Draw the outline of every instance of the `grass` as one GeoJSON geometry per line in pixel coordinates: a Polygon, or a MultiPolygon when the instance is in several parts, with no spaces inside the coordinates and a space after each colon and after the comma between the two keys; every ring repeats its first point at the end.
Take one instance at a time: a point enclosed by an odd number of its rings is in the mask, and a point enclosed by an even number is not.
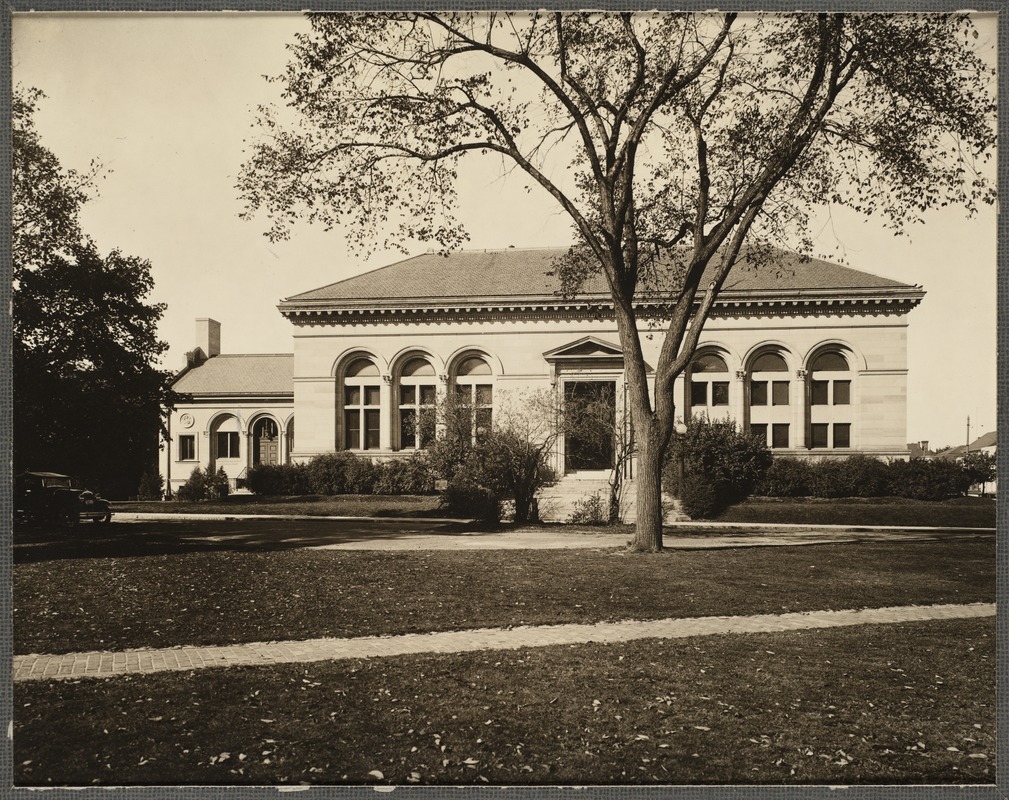
{"type": "Polygon", "coordinates": [[[113,512],[133,513],[272,514],[298,516],[412,517],[432,517],[445,516],[445,511],[439,507],[439,497],[431,495],[338,495],[334,496],[318,495],[265,497],[254,495],[231,495],[219,501],[141,501],[113,503],[113,512]]]}
{"type": "Polygon", "coordinates": [[[232,669],[160,674],[104,680],[17,683],[14,688],[14,780],[17,785],[300,784],[858,784],[994,783],[995,622],[990,618],[626,643],[232,669]]]}
{"type": "Polygon", "coordinates": [[[762,498],[754,497],[745,502],[729,508],[716,521],[776,524],[826,524],[862,526],[965,527],[996,527],[996,504],[992,498],[967,497],[935,502],[910,500],[903,498],[849,498],[833,499],[811,498],[762,498]]]}
{"type": "Polygon", "coordinates": [[[385,552],[294,549],[237,551],[224,549],[126,557],[81,557],[19,563],[16,547],[14,574],[14,653],[53,652],[417,632],[516,625],[870,607],[910,604],[992,602],[995,595],[995,544],[993,536],[910,543],[853,543],[832,545],[668,552],[652,556],[629,554],[621,550],[429,551],[385,552]]]}

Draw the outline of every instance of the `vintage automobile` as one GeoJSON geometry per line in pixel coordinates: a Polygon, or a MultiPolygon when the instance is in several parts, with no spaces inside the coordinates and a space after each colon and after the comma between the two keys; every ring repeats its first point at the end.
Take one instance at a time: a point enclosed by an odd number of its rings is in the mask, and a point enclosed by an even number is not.
{"type": "Polygon", "coordinates": [[[112,515],[109,502],[90,491],[74,487],[69,476],[48,472],[25,472],[15,477],[14,498],[14,521],[26,523],[54,523],[72,526],[83,520],[105,523],[110,522],[112,515]]]}

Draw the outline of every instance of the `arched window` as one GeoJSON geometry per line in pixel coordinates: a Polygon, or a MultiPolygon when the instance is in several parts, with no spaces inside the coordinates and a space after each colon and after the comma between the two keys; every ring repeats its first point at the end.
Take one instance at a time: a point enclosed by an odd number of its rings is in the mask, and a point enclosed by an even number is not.
{"type": "Polygon", "coordinates": [[[791,442],[790,419],[790,386],[787,361],[778,351],[765,351],[752,360],[749,370],[748,391],[748,415],[750,432],[765,439],[772,448],[788,448],[791,442]]]}
{"type": "Polygon", "coordinates": [[[353,361],[345,370],[343,395],[344,448],[350,450],[371,450],[380,448],[381,413],[380,404],[380,374],[378,368],[371,359],[362,357],[353,361]]]}
{"type": "Polygon", "coordinates": [[[428,445],[434,439],[435,420],[434,416],[436,397],[435,369],[425,358],[415,357],[405,363],[400,373],[399,384],[399,449],[419,449],[428,445]]]}
{"type": "Polygon", "coordinates": [[[851,447],[851,374],[849,362],[843,353],[837,350],[826,350],[815,356],[811,362],[809,392],[810,446],[817,449],[826,448],[846,449],[851,447]]]}
{"type": "Polygon", "coordinates": [[[471,356],[464,359],[456,368],[453,383],[454,400],[460,423],[468,428],[473,439],[477,440],[491,429],[493,412],[493,372],[485,359],[479,356],[471,356]]]}
{"type": "Polygon", "coordinates": [[[692,414],[718,407],[727,407],[729,403],[728,367],[722,357],[713,353],[707,353],[696,357],[690,366],[690,406],[692,414]]]}
{"type": "Polygon", "coordinates": [[[293,417],[289,421],[287,427],[286,463],[290,464],[295,447],[295,421],[293,417]]]}
{"type": "Polygon", "coordinates": [[[215,425],[212,440],[214,451],[213,455],[216,460],[240,459],[240,428],[238,419],[233,416],[227,416],[218,421],[215,425]]]}

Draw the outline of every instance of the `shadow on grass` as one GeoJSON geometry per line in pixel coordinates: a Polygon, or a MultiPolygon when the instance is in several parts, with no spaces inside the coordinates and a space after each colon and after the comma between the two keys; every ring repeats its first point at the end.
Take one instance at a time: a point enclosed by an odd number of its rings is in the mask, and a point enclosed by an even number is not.
{"type": "Polygon", "coordinates": [[[38,527],[14,529],[14,563],[28,563],[66,559],[124,557],[219,551],[271,551],[339,544],[363,540],[392,540],[421,535],[456,536],[467,534],[488,534],[509,529],[505,526],[465,522],[417,520],[387,520],[373,518],[353,520],[237,519],[112,522],[108,524],[81,524],[72,529],[56,527],[38,527]]]}

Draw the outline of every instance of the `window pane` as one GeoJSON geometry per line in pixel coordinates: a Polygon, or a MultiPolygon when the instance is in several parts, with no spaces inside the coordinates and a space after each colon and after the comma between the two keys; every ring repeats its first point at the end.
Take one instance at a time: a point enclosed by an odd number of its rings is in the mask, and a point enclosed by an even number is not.
{"type": "Polygon", "coordinates": [[[754,406],[766,406],[768,402],[768,385],[766,381],[756,381],[751,383],[750,392],[750,404],[754,406]]]}
{"type": "Polygon", "coordinates": [[[828,391],[829,381],[813,380],[811,383],[811,405],[828,405],[828,391]]]}
{"type": "Polygon", "coordinates": [[[345,449],[360,449],[361,440],[360,435],[360,412],[356,410],[345,411],[345,449]]]}
{"type": "Polygon", "coordinates": [[[360,387],[352,386],[345,387],[344,402],[348,406],[356,405],[360,405],[361,391],[360,387]]]}
{"type": "Polygon", "coordinates": [[[824,448],[828,447],[828,424],[811,424],[811,446],[814,448],[824,448]]]}
{"type": "Polygon", "coordinates": [[[356,360],[348,366],[346,373],[346,377],[373,376],[380,375],[377,367],[370,359],[364,358],[356,360]]]}
{"type": "Polygon", "coordinates": [[[693,373],[712,372],[727,372],[728,370],[724,360],[720,356],[713,354],[707,354],[699,357],[694,361],[691,368],[693,373]]]}
{"type": "Polygon", "coordinates": [[[707,406],[707,382],[693,382],[692,380],[690,393],[692,406],[707,406]]]}
{"type": "Polygon", "coordinates": [[[400,386],[400,405],[413,405],[416,401],[416,386],[400,386]]]}
{"type": "Polygon", "coordinates": [[[457,375],[488,375],[492,374],[489,366],[485,360],[479,357],[470,357],[461,363],[457,371],[457,375]]]}
{"type": "Polygon", "coordinates": [[[239,434],[236,432],[218,432],[217,437],[217,458],[238,458],[238,440],[239,434]]]}
{"type": "Polygon", "coordinates": [[[749,429],[751,434],[762,440],[766,446],[767,440],[767,424],[751,424],[749,429]]]}
{"type": "Polygon", "coordinates": [[[416,447],[417,420],[415,409],[402,409],[400,412],[400,444],[401,448],[411,448],[416,447]]]}
{"type": "Polygon", "coordinates": [[[493,387],[490,385],[475,385],[476,400],[476,404],[484,406],[491,405],[493,401],[493,387]]]}
{"type": "Polygon", "coordinates": [[[834,381],[834,394],[833,405],[846,405],[850,404],[850,381],[840,381],[834,381]]]}
{"type": "Polygon", "coordinates": [[[849,370],[849,366],[846,359],[838,353],[834,352],[828,352],[817,357],[813,363],[812,368],[813,371],[835,371],[844,372],[849,370]]]}
{"type": "Polygon", "coordinates": [[[786,381],[774,381],[772,387],[772,405],[780,406],[789,404],[789,383],[786,381]]]}
{"type": "Polygon", "coordinates": [[[179,439],[179,460],[195,460],[195,436],[181,436],[179,439]]]}
{"type": "Polygon", "coordinates": [[[835,448],[846,448],[850,447],[850,423],[834,423],[834,442],[833,444],[835,448]]]}
{"type": "Polygon", "coordinates": [[[434,405],[436,402],[436,387],[432,385],[427,385],[423,386],[420,386],[420,403],[423,405],[434,405]]]}
{"type": "Polygon", "coordinates": [[[369,406],[376,406],[380,405],[380,388],[377,386],[363,386],[364,394],[364,405],[369,406]]]}
{"type": "Polygon", "coordinates": [[[783,372],[787,371],[787,365],[783,357],[775,353],[766,353],[757,357],[753,363],[751,369],[752,372],[783,372]]]}
{"type": "Polygon", "coordinates": [[[772,424],[772,448],[787,448],[789,445],[789,424],[772,424]]]}
{"type": "Polygon", "coordinates": [[[485,434],[490,433],[492,421],[492,412],[490,408],[478,408],[476,411],[476,426],[475,435],[479,441],[485,434]]]}
{"type": "Polygon", "coordinates": [[[729,386],[728,382],[714,382],[712,385],[712,406],[727,406],[729,403],[729,386]]]}
{"type": "Polygon", "coordinates": [[[468,405],[472,403],[472,387],[468,385],[455,385],[455,396],[457,404],[468,405]]]}
{"type": "Polygon", "coordinates": [[[378,449],[380,446],[380,410],[368,410],[364,411],[365,417],[365,449],[378,449]]]}
{"type": "Polygon", "coordinates": [[[402,373],[404,376],[435,375],[434,367],[427,361],[421,358],[416,358],[410,360],[404,367],[402,373]]]}

